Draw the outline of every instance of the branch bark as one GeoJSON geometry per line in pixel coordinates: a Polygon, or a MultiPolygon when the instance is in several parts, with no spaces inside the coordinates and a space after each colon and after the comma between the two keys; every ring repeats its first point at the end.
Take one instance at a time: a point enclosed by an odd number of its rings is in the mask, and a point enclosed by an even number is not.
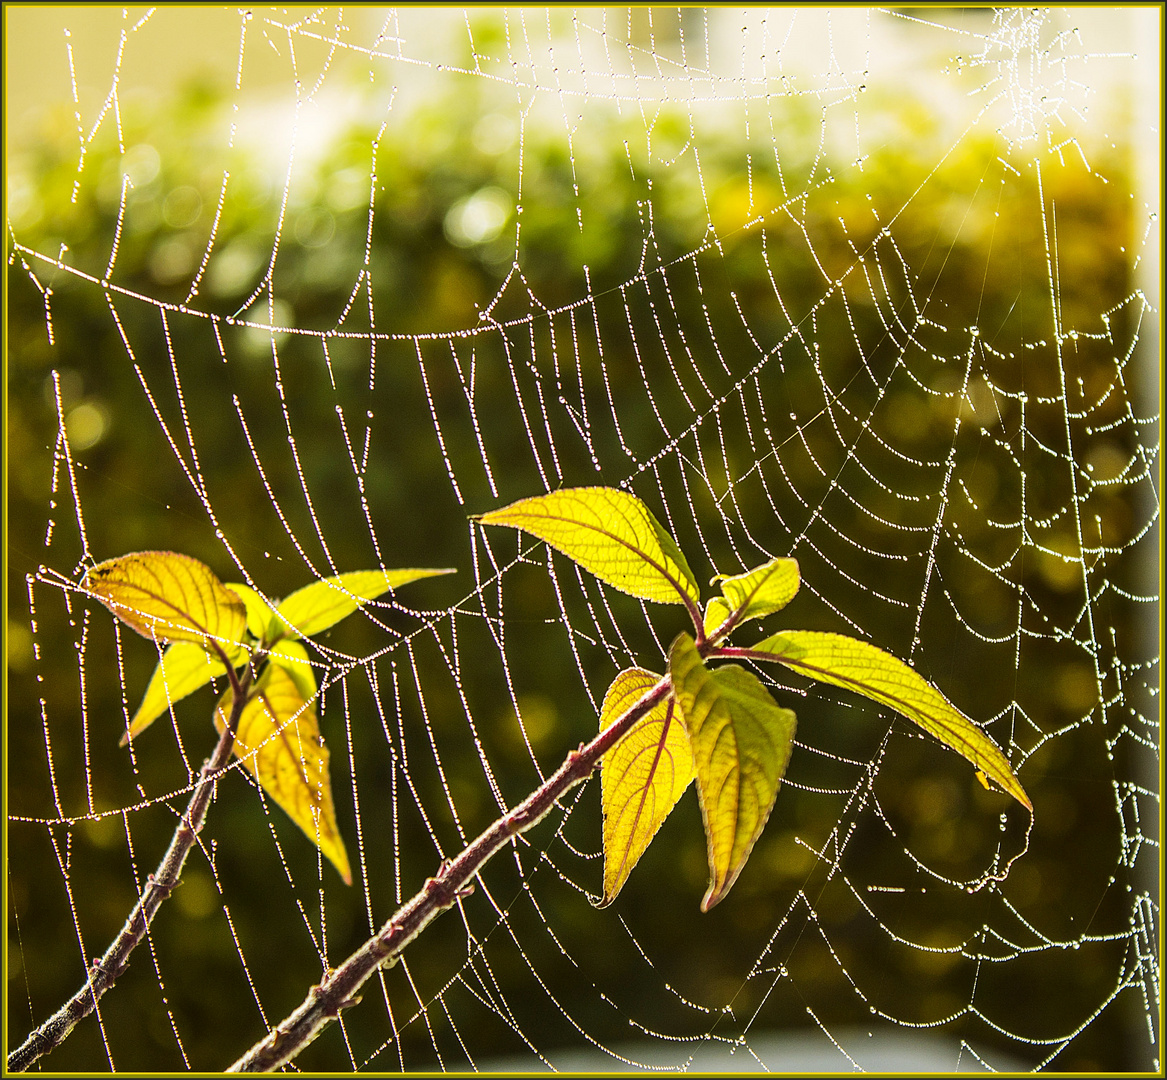
{"type": "Polygon", "coordinates": [[[666,675],[627,712],[586,745],[568,755],[561,767],[524,801],[492,825],[433,877],[383,925],[381,929],[319,984],[312,987],[302,1004],[230,1067],[228,1071],[269,1071],[287,1063],[314,1040],[344,1009],[356,1004],[360,987],[382,966],[392,966],[408,944],[435,918],[471,891],[471,882],[485,863],[517,836],[539,822],[565,793],[588,777],[603,757],[638,721],[671,691],[671,681],[666,675]]]}
{"type": "Polygon", "coordinates": [[[232,677],[234,694],[231,714],[212,756],[204,764],[195,783],[194,790],[166,853],[154,873],[148,876],[147,885],[120,932],[101,958],[93,961],[88,979],[81,989],[51,1017],[34,1030],[20,1046],[9,1054],[6,1067],[13,1072],[23,1071],[63,1042],[78,1022],[95,1009],[98,1001],[128,966],[130,955],[145,935],[157,910],[178,884],[185,861],[203,827],[216,780],[230,760],[237,724],[247,700],[251,679],[250,665],[240,681],[232,677]]]}

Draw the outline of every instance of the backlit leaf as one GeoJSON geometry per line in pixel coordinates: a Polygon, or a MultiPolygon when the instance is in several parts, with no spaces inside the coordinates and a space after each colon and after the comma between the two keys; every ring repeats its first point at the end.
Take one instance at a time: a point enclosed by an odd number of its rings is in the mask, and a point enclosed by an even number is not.
{"type": "Polygon", "coordinates": [[[704,613],[703,624],[704,632],[707,637],[713,637],[715,633],[725,622],[731,614],[731,609],[724,597],[714,597],[709,600],[704,613]]]}
{"type": "MultiPolygon", "coordinates": [[[[321,737],[317,717],[305,701],[296,682],[281,665],[270,665],[260,686],[244,708],[236,732],[234,751],[268,794],[310,838],[335,867],[347,884],[351,884],[351,869],[335,816],[328,770],[329,754],[321,737]]],[[[214,722],[218,731],[223,732],[231,709],[231,693],[226,694],[215,711],[214,722]]]]}
{"type": "Polygon", "coordinates": [[[355,571],[323,579],[292,593],[278,605],[277,613],[271,616],[267,641],[273,643],[282,637],[295,638],[313,635],[334,625],[354,612],[366,602],[412,581],[456,572],[452,569],[396,569],[384,570],[355,571]]]}
{"type": "Polygon", "coordinates": [[[272,615],[271,605],[254,589],[244,584],[228,582],[224,587],[237,595],[244,603],[247,614],[247,628],[250,634],[258,641],[262,639],[272,615]]]}
{"type": "Polygon", "coordinates": [[[269,657],[272,662],[281,666],[292,678],[306,701],[311,701],[317,693],[317,684],[308,653],[305,647],[296,640],[285,639],[278,642],[270,651],[269,657]]]}
{"type": "Polygon", "coordinates": [[[975,723],[956,709],[942,694],[905,663],[870,644],[843,635],[810,631],[783,631],[753,646],[750,651],[780,662],[809,677],[860,693],[901,713],[967,759],[973,766],[1032,811],[1032,804],[1001,751],[975,723]]]}
{"type": "Polygon", "coordinates": [[[642,502],[631,494],[602,486],[562,490],[520,501],[475,518],[481,523],[514,526],[548,543],[597,577],[620,590],[643,599],[665,603],[699,603],[700,591],[695,578],[677,545],[642,502]]]}
{"type": "MultiPolygon", "coordinates": [[[[604,906],[615,900],[627,877],[695,775],[688,735],[670,697],[648,712],[601,761],[601,784],[603,809],[604,885],[604,906]]],[[[620,672],[606,693],[600,716],[601,731],[621,717],[660,681],[660,676],[636,667],[620,672]]]]}
{"type": "Polygon", "coordinates": [[[106,606],[122,621],[144,636],[162,642],[218,643],[222,647],[239,643],[246,629],[247,616],[243,601],[223,585],[209,567],[194,558],[173,552],[148,551],[126,555],[106,561],[90,569],[81,582],[82,587],[106,606]]]}
{"type": "Polygon", "coordinates": [[[797,592],[800,584],[798,561],[791,558],[776,558],[760,566],[740,575],[716,578],[732,612],[741,610],[739,622],[762,617],[779,610],[787,605],[797,592]]]}
{"type": "Polygon", "coordinates": [[[691,744],[706,835],[710,869],[710,884],[701,906],[706,912],[724,897],[740,873],[772,810],[792,749],[796,722],[795,713],[778,705],[757,677],[735,664],[710,669],[705,666],[691,636],[683,633],[673,642],[668,659],[673,688],[691,744]]]}
{"type": "Polygon", "coordinates": [[[147,727],[172,705],[218,676],[226,674],[226,667],[216,658],[209,656],[202,646],[192,642],[180,641],[168,647],[154,671],[142,701],[127,731],[123,733],[120,741],[123,746],[147,727]]]}

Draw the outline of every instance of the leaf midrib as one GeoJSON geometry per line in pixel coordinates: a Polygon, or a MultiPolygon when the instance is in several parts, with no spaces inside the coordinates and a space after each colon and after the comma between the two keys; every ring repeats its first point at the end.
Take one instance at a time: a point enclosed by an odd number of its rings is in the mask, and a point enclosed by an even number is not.
{"type": "MultiPolygon", "coordinates": [[[[557,514],[548,513],[536,515],[532,514],[527,515],[530,519],[551,520],[576,527],[590,530],[617,542],[631,551],[659,572],[675,590],[687,606],[693,604],[693,598],[683,590],[675,578],[662,566],[640,549],[617,535],[602,527],[557,514]]],[[[539,537],[546,542],[551,542],[539,537]]]]}

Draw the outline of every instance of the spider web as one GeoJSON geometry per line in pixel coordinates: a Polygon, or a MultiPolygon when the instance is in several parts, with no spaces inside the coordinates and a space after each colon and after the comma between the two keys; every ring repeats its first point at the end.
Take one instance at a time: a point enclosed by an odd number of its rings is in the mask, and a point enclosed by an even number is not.
{"type": "Polygon", "coordinates": [[[213,739],[209,689],[179,703],[127,749],[116,746],[158,656],[75,592],[86,566],[132,549],[180,549],[275,598],[328,574],[375,566],[454,566],[458,575],[410,585],[311,643],[338,815],[355,871],[351,890],[238,766],[221,779],[198,848],[120,982],[47,1062],[49,1069],[222,1069],[260,1038],[438,868],[594,734],[605,687],[626,666],[662,671],[680,612],[616,594],[527,536],[468,523],[468,515],[560,487],[602,484],[632,491],[652,508],[704,579],[789,555],[800,560],[802,591],[768,626],[826,629],[861,637],[910,662],[995,739],[1033,800],[1036,818],[977,785],[968,764],[874,704],[772,671],[758,672],[799,718],[796,747],[768,827],[729,898],[701,916],[707,862],[696,797],[687,794],[611,907],[602,911],[599,786],[594,778],[509,850],[296,1063],[306,1069],[624,1068],[1121,1070],[1159,1068],[1158,197],[1157,30],[1145,12],[610,9],[158,9],[51,10],[57,28],[9,8],[9,700],[6,762],[9,1049],[69,996],[118,930],[165,847],[213,739]],[[36,112],[22,130],[14,92],[36,112]]]}

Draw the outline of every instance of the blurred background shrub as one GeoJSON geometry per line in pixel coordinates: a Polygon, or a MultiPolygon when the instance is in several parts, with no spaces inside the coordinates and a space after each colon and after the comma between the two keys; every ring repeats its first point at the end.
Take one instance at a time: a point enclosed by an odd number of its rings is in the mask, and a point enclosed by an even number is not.
{"type": "MultiPolygon", "coordinates": [[[[997,893],[958,887],[1021,845],[1024,822],[976,784],[966,764],[844,695],[791,685],[801,741],[769,827],[729,900],[701,917],[706,864],[696,799],[687,797],[608,912],[588,905],[600,882],[598,789],[589,784],[557,839],[550,821],[491,869],[465,914],[446,914],[383,980],[394,1022],[375,1000],[345,1015],[355,1062],[381,1069],[446,1067],[501,1054],[579,1043],[578,1026],[605,1045],[640,1027],[673,1035],[804,1026],[869,1024],[877,1012],[1036,1062],[1047,1051],[994,1032],[994,1023],[1039,1038],[1069,1033],[1112,997],[1133,942],[1114,785],[1124,766],[1094,722],[1143,628],[1137,606],[1112,592],[1097,662],[1066,643],[1084,606],[1081,545],[1102,546],[1105,580],[1135,593],[1144,587],[1131,543],[1148,518],[1138,485],[1115,482],[1140,452],[1130,401],[1146,393],[1122,358],[1141,331],[1128,254],[1134,228],[1128,147],[1093,148],[1089,170],[1071,154],[1033,164],[999,137],[971,133],[944,154],[945,130],[923,101],[873,88],[863,105],[888,128],[859,167],[823,145],[823,111],[811,96],[772,101],[777,154],[715,115],[697,117],[698,169],[684,110],[660,106],[648,151],[640,113],[592,100],[584,139],[535,114],[520,133],[516,104],[486,78],[442,77],[417,104],[385,112],[387,74],[347,79],[299,113],[294,156],[284,111],[254,103],[237,115],[230,82],[206,76],[131,102],[87,144],[80,173],[75,116],[50,110],[9,161],[8,402],[8,775],[9,1031],[23,1033],[81,984],[80,934],[90,955],[105,949],[169,839],[189,778],[213,744],[209,688],[178,705],[180,740],[163,720],[127,752],[116,743],[158,657],[150,646],[36,585],[37,659],[23,599],[40,565],[72,575],[82,558],[72,499],[56,458],[59,398],[93,557],[164,547],[200,558],[278,598],[321,573],[372,566],[457,566],[459,575],[411,586],[396,609],[337,628],[319,658],[336,674],[321,708],[342,830],[371,887],[346,890],[290,825],[235,773],[221,783],[201,847],[120,984],[46,1065],[66,1069],[118,1068],[221,1068],[254,1041],[290,1009],[320,975],[319,948],[337,963],[437,867],[499,812],[466,713],[508,805],[538,785],[531,749],[545,772],[595,729],[595,703],[620,665],[659,667],[678,618],[599,591],[558,560],[559,596],[540,553],[504,577],[505,665],[485,615],[499,614],[485,558],[465,516],[554,485],[627,482],[665,518],[700,575],[737,571],[798,541],[806,587],[781,623],[869,633],[880,646],[915,659],[963,709],[1031,754],[1021,774],[1038,814],[1029,850],[997,893]],[[1043,207],[1057,207],[1059,318],[1076,340],[1055,349],[1043,207]],[[925,601],[922,537],[935,537],[939,581],[925,601]],[[996,965],[970,954],[1011,954],[1016,940],[1033,952],[996,965]],[[405,788],[402,736],[425,821],[405,788]]],[[[1138,1066],[1126,996],[1072,1039],[1054,1067],[1087,1070],[1138,1066]]],[[[336,1029],[299,1059],[310,1070],[348,1063],[336,1029]]],[[[497,558],[514,558],[514,539],[490,536],[497,558]]]]}

